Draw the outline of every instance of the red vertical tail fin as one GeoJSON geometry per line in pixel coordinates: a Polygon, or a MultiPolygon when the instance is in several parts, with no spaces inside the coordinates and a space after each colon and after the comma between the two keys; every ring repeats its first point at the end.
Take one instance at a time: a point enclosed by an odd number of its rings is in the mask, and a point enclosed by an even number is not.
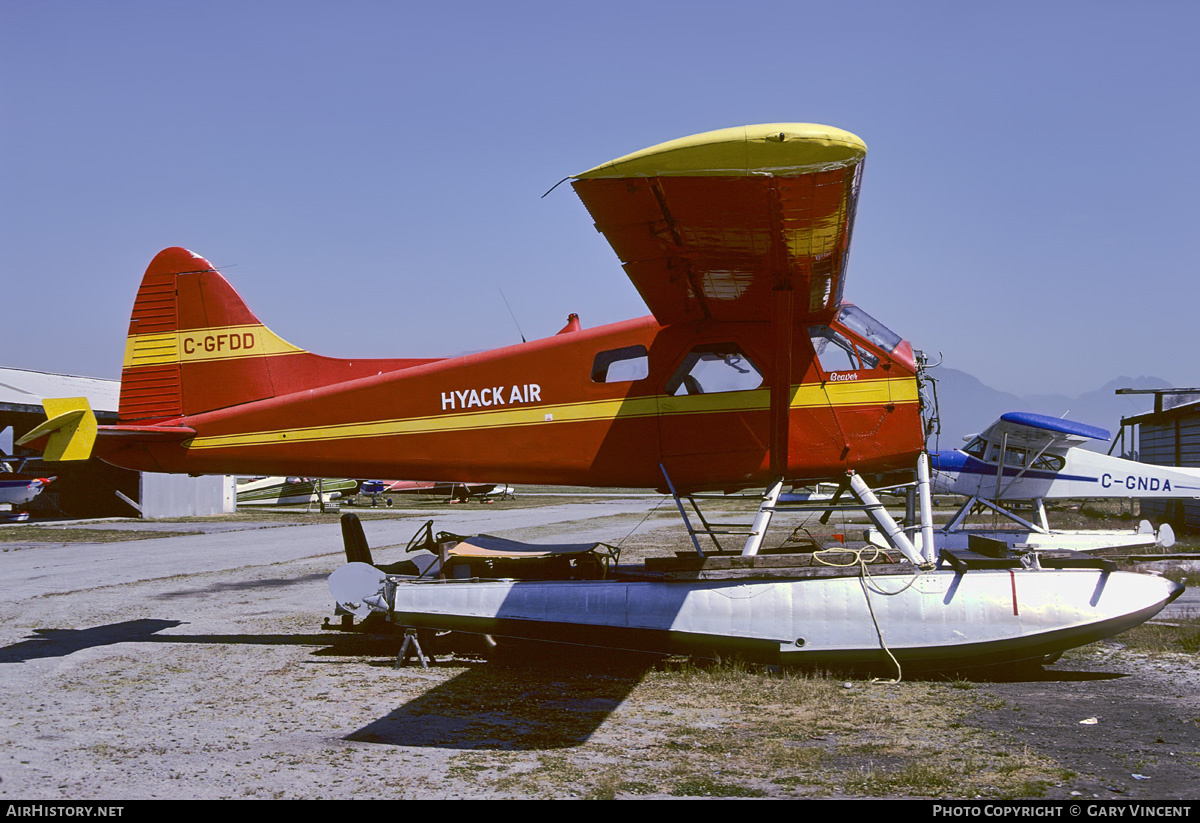
{"type": "Polygon", "coordinates": [[[305,354],[302,350],[279,338],[260,322],[219,272],[206,260],[184,248],[166,248],[153,259],[144,276],[133,307],[124,357],[119,412],[121,421],[151,421],[201,413],[275,396],[268,362],[270,358],[305,354]]]}

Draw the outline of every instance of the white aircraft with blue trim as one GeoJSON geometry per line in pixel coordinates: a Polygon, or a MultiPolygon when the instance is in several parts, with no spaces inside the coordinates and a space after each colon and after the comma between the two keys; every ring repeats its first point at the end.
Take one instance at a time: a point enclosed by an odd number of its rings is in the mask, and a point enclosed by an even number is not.
{"type": "Polygon", "coordinates": [[[978,435],[967,436],[964,448],[931,454],[934,492],[964,496],[968,499],[936,536],[939,546],[964,547],[971,534],[986,536],[1013,544],[1093,550],[1115,546],[1174,545],[1174,535],[1168,524],[1156,531],[1144,520],[1137,531],[1053,531],[1048,524],[1043,500],[1073,498],[1200,498],[1200,469],[1151,465],[1080,448],[1088,440],[1109,441],[1110,433],[1105,429],[1073,421],[1029,412],[1009,412],[978,435]],[[961,528],[969,514],[984,507],[1013,521],[1019,528],[989,532],[961,528]],[[1014,501],[1034,501],[1038,523],[1031,522],[1015,514],[1003,504],[1014,501]]]}
{"type": "Polygon", "coordinates": [[[52,477],[38,477],[20,472],[28,458],[20,458],[0,456],[0,519],[7,522],[29,520],[29,513],[21,510],[22,506],[37,497],[56,478],[52,477]]]}

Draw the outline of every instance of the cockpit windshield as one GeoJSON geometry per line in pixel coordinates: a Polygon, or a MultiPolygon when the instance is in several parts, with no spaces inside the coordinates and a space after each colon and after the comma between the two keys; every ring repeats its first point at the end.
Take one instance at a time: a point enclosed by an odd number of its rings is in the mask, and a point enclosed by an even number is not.
{"type": "Polygon", "coordinates": [[[903,339],[858,307],[851,305],[843,305],[837,317],[837,322],[859,335],[871,343],[888,353],[893,352],[903,339]]]}

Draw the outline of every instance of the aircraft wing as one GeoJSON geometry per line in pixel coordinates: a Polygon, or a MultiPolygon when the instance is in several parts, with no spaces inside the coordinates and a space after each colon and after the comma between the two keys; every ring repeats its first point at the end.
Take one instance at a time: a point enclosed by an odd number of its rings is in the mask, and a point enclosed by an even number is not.
{"type": "Polygon", "coordinates": [[[771,290],[792,288],[796,323],[827,315],[840,303],[849,244],[866,145],[852,133],[826,126],[797,123],[775,123],[718,130],[664,143],[617,159],[574,176],[574,188],[622,262],[627,273],[657,319],[662,325],[687,320],[759,320],[771,318],[771,290]]]}
{"type": "Polygon", "coordinates": [[[1010,412],[1003,415],[979,435],[988,441],[999,443],[1007,432],[1009,445],[1030,448],[1042,448],[1052,444],[1073,446],[1091,439],[1107,441],[1112,437],[1106,429],[1051,416],[1025,412],[1010,412]]]}

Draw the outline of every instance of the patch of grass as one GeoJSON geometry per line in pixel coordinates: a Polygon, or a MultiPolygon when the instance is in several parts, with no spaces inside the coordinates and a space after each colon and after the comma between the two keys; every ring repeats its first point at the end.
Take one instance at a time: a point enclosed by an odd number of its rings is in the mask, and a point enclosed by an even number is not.
{"type": "Polygon", "coordinates": [[[594,783],[585,795],[586,799],[601,800],[608,800],[615,799],[620,791],[622,783],[619,773],[616,769],[608,769],[596,778],[594,783]]]}
{"type": "Polygon", "coordinates": [[[1200,576],[1194,571],[1190,572],[1181,567],[1170,567],[1162,571],[1163,577],[1188,587],[1188,577],[1191,576],[1191,585],[1196,585],[1200,580],[1200,576]]]}
{"type": "Polygon", "coordinates": [[[1151,653],[1172,652],[1194,654],[1200,651],[1200,617],[1183,617],[1166,621],[1145,623],[1121,634],[1120,641],[1129,649],[1151,653]]]}
{"type": "Polygon", "coordinates": [[[481,772],[486,771],[488,767],[484,764],[471,762],[463,764],[457,763],[449,767],[447,771],[447,776],[458,779],[474,779],[481,772]]]}
{"type": "Polygon", "coordinates": [[[612,766],[590,776],[591,785],[583,794],[584,799],[605,800],[615,799],[620,796],[635,796],[651,794],[656,791],[654,787],[647,783],[622,779],[619,767],[612,766]]]}
{"type": "MultiPolygon", "coordinates": [[[[596,775],[594,771],[576,763],[566,754],[554,752],[539,754],[535,767],[502,776],[492,783],[497,789],[510,791],[515,789],[528,796],[558,797],[591,792],[596,775]]],[[[609,787],[617,778],[610,773],[604,773],[604,784],[609,787]]],[[[478,780],[483,775],[475,775],[478,780]]]]}
{"type": "Polygon", "coordinates": [[[1115,513],[1107,506],[1098,505],[1096,502],[1088,502],[1081,506],[1079,512],[1082,516],[1095,520],[1106,519],[1113,517],[1115,513]]]}
{"type": "Polygon", "coordinates": [[[184,531],[151,531],[116,529],[58,528],[25,525],[7,527],[0,530],[0,542],[57,543],[106,543],[185,536],[195,533],[184,531]]]}
{"type": "Polygon", "coordinates": [[[844,790],[850,794],[865,796],[967,797],[982,796],[1001,798],[1041,797],[1055,781],[1048,775],[1039,775],[1042,766],[1034,756],[1000,769],[979,757],[947,758],[944,753],[934,750],[925,750],[913,761],[890,767],[862,767],[843,783],[844,790]]]}
{"type": "Polygon", "coordinates": [[[676,783],[669,793],[676,797],[763,797],[767,794],[763,790],[734,783],[723,782],[715,778],[705,775],[696,775],[684,779],[676,783]]]}

